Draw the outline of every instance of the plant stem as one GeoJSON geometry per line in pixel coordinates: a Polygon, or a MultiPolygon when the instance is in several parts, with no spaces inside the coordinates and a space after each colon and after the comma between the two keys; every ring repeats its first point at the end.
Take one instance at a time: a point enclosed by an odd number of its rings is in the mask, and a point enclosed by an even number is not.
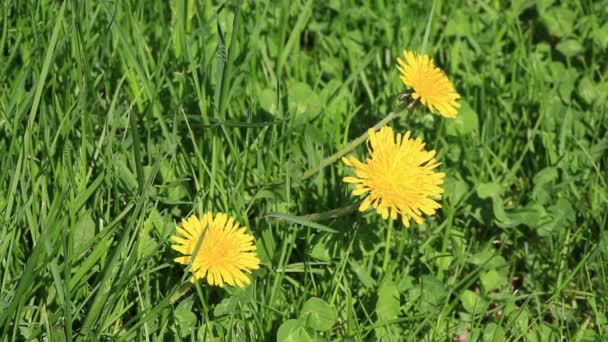
{"type": "Polygon", "coordinates": [[[393,226],[393,220],[389,218],[388,222],[389,222],[387,229],[386,239],[385,244],[385,251],[383,264],[382,268],[384,273],[385,273],[388,267],[388,265],[390,261],[390,251],[392,234],[393,226]]]}
{"type": "MultiPolygon", "coordinates": [[[[356,202],[356,203],[340,208],[318,213],[314,213],[294,217],[296,218],[314,222],[322,221],[347,215],[353,212],[355,212],[360,205],[360,201],[356,202]]],[[[273,217],[268,218],[269,222],[274,224],[281,223],[287,223],[292,222],[281,218],[273,217]]]]}
{"type": "MultiPolygon", "coordinates": [[[[343,156],[355,148],[367,139],[368,135],[367,131],[355,139],[345,145],[342,149],[330,156],[322,160],[319,165],[303,173],[301,180],[307,179],[316,174],[322,169],[331,164],[335,162],[343,156]]],[[[397,112],[391,112],[370,129],[377,130],[384,126],[391,121],[397,117],[405,111],[411,112],[415,107],[416,101],[412,101],[405,109],[397,112]]]]}
{"type": "Polygon", "coordinates": [[[176,303],[179,299],[183,297],[186,293],[192,286],[193,285],[190,281],[180,287],[170,298],[170,299],[169,303],[172,305],[176,303]]]}
{"type": "Polygon", "coordinates": [[[310,221],[321,221],[329,219],[347,215],[353,212],[355,212],[360,205],[360,202],[357,202],[348,206],[323,212],[304,215],[299,217],[300,218],[310,221]]]}

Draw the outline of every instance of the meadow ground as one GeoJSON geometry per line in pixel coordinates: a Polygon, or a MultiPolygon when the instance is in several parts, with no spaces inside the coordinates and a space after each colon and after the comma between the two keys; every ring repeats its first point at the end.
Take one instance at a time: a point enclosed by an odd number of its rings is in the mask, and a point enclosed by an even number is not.
{"type": "MultiPolygon", "coordinates": [[[[607,1],[428,1],[342,0],[320,1],[228,1],[215,4],[204,1],[3,1],[0,7],[0,330],[1,340],[263,340],[422,340],[429,341],[458,340],[595,341],[608,339],[608,152],[608,5],[607,1]],[[373,210],[327,219],[297,217],[345,207],[357,202],[343,178],[353,173],[341,160],[319,170],[320,162],[400,107],[398,95],[406,90],[394,65],[403,49],[427,52],[446,73],[462,97],[458,118],[448,120],[421,107],[388,123],[397,132],[411,131],[437,153],[440,171],[447,173],[439,212],[406,230],[399,219],[391,225],[373,210]],[[208,212],[228,212],[254,236],[262,266],[252,274],[252,285],[244,288],[209,286],[205,280],[190,286],[185,268],[172,260],[180,255],[171,248],[170,238],[186,216],[208,212]]],[[[349,154],[364,159],[368,153],[363,143],[349,154]]]]}

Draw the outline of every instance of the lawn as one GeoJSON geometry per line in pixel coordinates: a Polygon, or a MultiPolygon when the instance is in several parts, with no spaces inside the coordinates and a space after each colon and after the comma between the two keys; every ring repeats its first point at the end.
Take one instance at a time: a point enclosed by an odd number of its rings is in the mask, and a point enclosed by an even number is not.
{"type": "MultiPolygon", "coordinates": [[[[5,1],[0,3],[0,341],[10,340],[373,341],[562,341],[608,340],[608,1],[388,1],[384,0],[208,1],[5,1]],[[342,181],[355,173],[339,156],[369,158],[368,143],[351,143],[379,122],[423,140],[440,164],[434,171],[445,173],[437,213],[424,216],[424,222],[385,219],[373,208],[360,212],[354,185],[342,181]],[[209,277],[190,282],[193,263],[179,264],[172,237],[185,218],[226,212],[254,238],[260,268],[252,270],[249,286],[211,286],[209,277]],[[428,54],[444,72],[460,95],[457,118],[446,118],[417,102],[407,111],[399,96],[409,90],[401,81],[396,65],[404,50],[428,54]]],[[[409,168],[391,178],[400,183],[409,168]]]]}

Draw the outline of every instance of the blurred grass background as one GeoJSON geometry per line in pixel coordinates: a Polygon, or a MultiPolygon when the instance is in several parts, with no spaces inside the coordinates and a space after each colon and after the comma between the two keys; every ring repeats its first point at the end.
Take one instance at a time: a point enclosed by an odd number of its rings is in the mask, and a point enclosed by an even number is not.
{"type": "MultiPolygon", "coordinates": [[[[40,1],[3,1],[0,18],[0,333],[3,340],[164,340],[429,340],[600,341],[608,336],[608,242],[607,131],[608,57],[608,1],[401,1],[192,1],[149,2],[129,1],[40,1]],[[382,268],[387,223],[370,211],[319,223],[336,234],[309,225],[269,222],[264,216],[272,212],[300,215],[340,208],[354,202],[341,178],[347,173],[340,161],[302,182],[299,176],[398,107],[397,95],[404,90],[394,64],[403,49],[420,51],[430,22],[426,51],[444,69],[462,96],[460,117],[448,121],[421,109],[390,124],[396,129],[424,137],[428,148],[436,149],[447,177],[442,211],[424,224],[408,229],[396,222],[389,269],[382,268]],[[182,218],[210,210],[229,212],[255,234],[263,267],[254,274],[254,285],[242,290],[211,288],[203,285],[184,291],[187,278],[169,246],[169,238],[182,218]]],[[[365,157],[363,145],[353,153],[365,157]]]]}

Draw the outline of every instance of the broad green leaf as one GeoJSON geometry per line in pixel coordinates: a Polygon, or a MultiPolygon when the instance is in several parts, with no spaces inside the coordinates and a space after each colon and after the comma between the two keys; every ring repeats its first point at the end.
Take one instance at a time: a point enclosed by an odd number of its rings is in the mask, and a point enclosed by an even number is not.
{"type": "Polygon", "coordinates": [[[471,34],[471,21],[469,15],[465,14],[462,9],[457,9],[448,17],[448,21],[444,29],[445,36],[450,36],[465,37],[471,34]]]}
{"type": "Polygon", "coordinates": [[[225,315],[233,314],[236,310],[240,311],[238,307],[238,301],[235,297],[231,296],[230,297],[224,298],[222,299],[220,303],[215,306],[213,313],[214,316],[217,317],[225,315]]]}
{"type": "Polygon", "coordinates": [[[293,83],[289,89],[288,102],[289,114],[295,116],[297,123],[303,123],[312,119],[320,113],[322,102],[320,97],[316,92],[312,90],[308,84],[300,82],[293,83]]]}
{"type": "Polygon", "coordinates": [[[433,276],[425,275],[420,280],[419,284],[414,287],[410,292],[410,300],[417,302],[419,309],[423,312],[429,313],[434,311],[440,304],[444,300],[445,290],[443,283],[433,276]]]}
{"type": "Polygon", "coordinates": [[[260,104],[263,109],[270,114],[277,115],[277,95],[275,91],[268,88],[265,88],[260,92],[259,97],[260,104]]]}
{"type": "Polygon", "coordinates": [[[174,316],[178,326],[180,330],[180,334],[185,337],[190,335],[192,333],[197,322],[197,317],[192,311],[193,300],[191,296],[180,302],[174,311],[174,316]]]}
{"type": "Polygon", "coordinates": [[[324,262],[330,261],[331,257],[330,252],[326,245],[326,241],[323,239],[318,239],[314,244],[311,251],[310,251],[309,255],[313,258],[320,261],[326,261],[324,262]]]}
{"type": "Polygon", "coordinates": [[[540,14],[544,24],[546,28],[550,35],[558,37],[562,37],[567,36],[572,32],[576,16],[575,12],[570,9],[566,8],[558,7],[553,7],[545,11],[540,9],[540,14]]]}
{"type": "Polygon", "coordinates": [[[596,99],[598,95],[597,89],[597,85],[595,83],[592,78],[586,75],[579,82],[577,91],[579,96],[588,104],[592,104],[596,99]]]}
{"type": "Polygon", "coordinates": [[[489,263],[491,259],[495,257],[495,253],[493,249],[489,248],[486,248],[481,251],[474,254],[469,257],[468,262],[469,262],[475,265],[480,265],[489,263]]]}
{"type": "MultiPolygon", "coordinates": [[[[562,62],[558,61],[554,61],[549,63],[549,69],[551,70],[550,77],[550,81],[556,85],[559,97],[563,102],[568,103],[570,102],[571,96],[574,89],[574,86],[579,75],[578,71],[572,67],[566,67],[562,62]]],[[[556,108],[553,108],[553,113],[558,112],[556,108]]]]}
{"type": "Polygon", "coordinates": [[[537,328],[536,331],[538,341],[558,341],[558,337],[554,330],[555,329],[546,323],[540,323],[537,328]]]}
{"type": "Polygon", "coordinates": [[[465,290],[460,296],[460,300],[462,304],[464,309],[469,313],[474,315],[483,314],[486,310],[488,305],[487,301],[483,299],[478,295],[474,292],[470,290],[465,290]]]}
{"type": "Polygon", "coordinates": [[[356,275],[359,280],[364,286],[368,288],[373,287],[376,285],[376,281],[372,278],[368,270],[364,268],[356,261],[351,259],[349,262],[351,269],[356,275]]]}
{"type": "Polygon", "coordinates": [[[276,341],[295,342],[307,342],[320,341],[317,339],[318,335],[314,331],[306,327],[304,321],[299,319],[291,319],[282,323],[279,328],[277,334],[276,341]]]}
{"type": "Polygon", "coordinates": [[[480,280],[483,287],[485,293],[488,293],[490,291],[500,289],[504,287],[509,284],[508,279],[508,275],[505,268],[500,270],[494,269],[484,272],[480,273],[480,280]]]}
{"type": "Polygon", "coordinates": [[[469,187],[466,181],[448,176],[444,182],[445,196],[449,199],[451,203],[455,204],[459,202],[466,195],[469,190],[469,187]]]}
{"type": "MultiPolygon", "coordinates": [[[[497,215],[497,224],[504,228],[515,227],[519,225],[525,225],[532,228],[538,227],[540,225],[546,223],[548,219],[546,210],[540,203],[532,203],[524,207],[508,211],[501,215],[497,215]]],[[[500,208],[502,208],[502,203],[499,204],[500,208]]],[[[500,213],[501,209],[496,211],[500,213]]],[[[497,209],[495,205],[495,210],[497,209]]]]}
{"type": "Polygon", "coordinates": [[[485,327],[483,331],[483,336],[482,341],[488,341],[497,342],[506,341],[506,336],[503,328],[495,323],[490,323],[485,326],[485,327]]]}
{"type": "Polygon", "coordinates": [[[592,38],[594,43],[600,47],[600,48],[605,50],[608,46],[608,23],[606,23],[598,29],[594,30],[592,33],[592,38]]]}
{"type": "Polygon", "coordinates": [[[242,288],[233,288],[229,287],[226,289],[230,295],[226,297],[217,305],[215,307],[213,312],[215,317],[232,314],[238,313],[242,314],[246,311],[248,311],[248,307],[253,299],[253,287],[249,286],[242,288]]]}
{"type": "Polygon", "coordinates": [[[527,0],[513,0],[509,3],[511,3],[511,9],[514,15],[518,16],[519,15],[527,9],[533,6],[534,6],[534,2],[527,0]]]}
{"type": "Polygon", "coordinates": [[[502,191],[502,187],[501,185],[497,183],[492,182],[490,183],[480,183],[476,188],[478,196],[483,199],[493,198],[497,198],[501,196],[500,195],[502,191]]]}
{"type": "Polygon", "coordinates": [[[400,294],[397,286],[391,279],[385,278],[380,285],[378,292],[378,299],[376,305],[376,314],[378,318],[381,322],[390,320],[395,318],[399,315],[400,309],[400,294]]]}
{"type": "Polygon", "coordinates": [[[543,223],[535,227],[540,236],[547,236],[555,234],[564,229],[565,229],[574,222],[576,213],[569,200],[560,197],[554,206],[549,207],[547,218],[543,223]]]}
{"type": "Polygon", "coordinates": [[[551,185],[558,177],[558,170],[554,167],[546,167],[540,171],[535,175],[533,180],[534,186],[532,193],[532,198],[536,200],[539,204],[544,204],[548,202],[552,199],[552,189],[551,185]]]}
{"type": "Polygon", "coordinates": [[[478,116],[476,112],[470,107],[466,101],[460,101],[461,106],[458,110],[458,116],[455,118],[446,120],[446,134],[453,136],[458,136],[467,135],[479,131],[479,127],[478,116]]]}
{"type": "Polygon", "coordinates": [[[381,283],[378,292],[378,298],[375,310],[379,325],[375,329],[376,339],[384,341],[385,340],[389,341],[400,335],[401,331],[399,326],[394,324],[388,323],[392,320],[397,318],[400,312],[401,307],[400,302],[400,294],[397,286],[390,278],[386,277],[381,283]]]}
{"type": "Polygon", "coordinates": [[[572,39],[566,39],[559,42],[556,47],[557,50],[567,57],[572,57],[579,54],[584,51],[584,47],[583,46],[578,40],[572,39]]]}
{"type": "Polygon", "coordinates": [[[415,278],[411,276],[407,275],[406,275],[399,281],[398,285],[398,289],[400,292],[404,292],[409,290],[414,287],[414,284],[415,278]]]}
{"type": "Polygon", "coordinates": [[[89,212],[87,211],[80,217],[74,228],[74,244],[76,250],[80,246],[86,245],[95,238],[95,224],[89,212]]]}
{"type": "Polygon", "coordinates": [[[524,335],[528,332],[529,326],[530,313],[527,308],[520,308],[515,310],[508,316],[508,320],[511,324],[515,326],[518,333],[524,335]]]}
{"type": "Polygon", "coordinates": [[[330,331],[336,320],[336,314],[333,308],[326,302],[319,298],[314,297],[311,298],[304,304],[300,314],[300,318],[306,321],[307,326],[318,331],[330,331]]]}

